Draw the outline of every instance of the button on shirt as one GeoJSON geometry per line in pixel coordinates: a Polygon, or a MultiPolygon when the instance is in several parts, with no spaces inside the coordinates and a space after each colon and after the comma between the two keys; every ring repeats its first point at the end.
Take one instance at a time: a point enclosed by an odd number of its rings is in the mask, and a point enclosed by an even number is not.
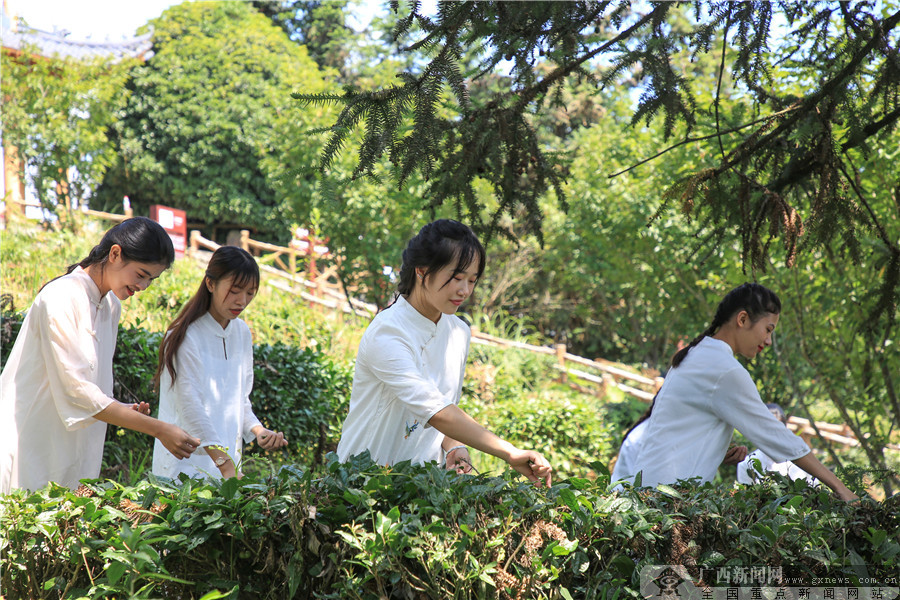
{"type": "Polygon", "coordinates": [[[657,396],[647,430],[642,437],[635,470],[643,472],[642,485],[672,484],[680,479],[699,477],[702,482],[712,481],[729,446],[735,428],[777,462],[800,458],[811,452],[805,442],[782,425],[765,406],[747,370],[735,359],[732,349],[726,342],[705,336],[687,355],[679,366],[670,369],[657,396]]]}
{"type": "Polygon", "coordinates": [[[387,465],[406,460],[419,464],[431,461],[441,462],[444,435],[427,424],[431,417],[445,407],[459,403],[471,333],[468,326],[455,315],[442,314],[437,323],[423,316],[400,295],[393,305],[376,315],[363,335],[357,356],[348,415],[344,423],[337,453],[342,462],[367,450],[377,463],[387,465]]]}
{"type": "Polygon", "coordinates": [[[121,310],[120,300],[110,292],[101,298],[98,286],[80,266],[73,272],[50,282],[38,293],[24,320],[0,378],[0,492],[7,493],[12,489],[22,488],[36,490],[51,481],[76,489],[81,478],[97,478],[100,472],[107,424],[93,417],[113,402],[113,359],[121,310]]]}

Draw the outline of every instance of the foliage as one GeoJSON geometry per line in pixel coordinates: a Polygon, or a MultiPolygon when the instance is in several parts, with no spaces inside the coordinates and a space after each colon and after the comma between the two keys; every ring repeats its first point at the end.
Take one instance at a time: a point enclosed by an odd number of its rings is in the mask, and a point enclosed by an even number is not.
{"type": "Polygon", "coordinates": [[[709,485],[609,492],[605,475],[594,482],[573,477],[546,490],[502,477],[460,476],[435,466],[378,467],[363,455],[346,464],[331,462],[321,478],[289,467],[269,476],[217,482],[154,480],[128,488],[98,481],[76,493],[51,485],[31,495],[20,490],[0,499],[0,521],[5,557],[1,584],[8,597],[59,598],[114,596],[137,598],[197,598],[217,591],[230,598],[336,598],[425,597],[460,598],[639,597],[641,570],[652,565],[685,565],[694,582],[719,567],[785,566],[785,575],[872,578],[894,586],[900,552],[897,499],[846,504],[819,490],[777,476],[764,485],[727,492],[709,485]]]}
{"type": "Polygon", "coordinates": [[[89,60],[40,56],[29,46],[20,55],[5,48],[0,56],[0,69],[3,73],[1,88],[3,99],[3,144],[9,160],[13,151],[27,168],[19,174],[20,179],[30,181],[43,205],[51,210],[64,211],[91,195],[114,160],[115,152],[108,138],[108,132],[129,97],[123,90],[125,80],[136,59],[127,58],[115,63],[105,58],[89,60]]]}
{"type": "Polygon", "coordinates": [[[253,6],[271,19],[288,34],[290,38],[305,46],[310,56],[322,70],[332,69],[340,73],[341,79],[346,80],[349,74],[348,70],[351,53],[360,40],[360,36],[346,23],[347,17],[352,11],[349,0],[332,0],[325,2],[318,0],[253,0],[253,6]]]}
{"type": "MultiPolygon", "coordinates": [[[[420,2],[412,2],[398,22],[395,34],[421,31],[404,51],[423,58],[399,74],[400,83],[375,90],[346,88],[342,95],[332,93],[296,95],[313,106],[336,101],[344,105],[320,154],[320,172],[326,172],[355,127],[365,128],[354,176],[371,175],[382,156],[390,157],[399,186],[417,169],[430,183],[428,195],[434,206],[450,201],[462,216],[491,233],[500,230],[505,214],[541,239],[543,215],[539,199],[551,190],[565,208],[564,170],[554,147],[544,148],[529,118],[560,102],[565,84],[575,77],[600,89],[639,79],[631,123],[649,125],[661,118],[664,140],[677,135],[682,141],[653,155],[697,141],[713,163],[667,184],[660,211],[672,203],[697,216],[713,248],[737,230],[745,264],[764,268],[773,242],[780,239],[791,264],[803,247],[812,251],[839,239],[855,250],[858,230],[878,225],[871,211],[861,210],[846,196],[857,172],[845,154],[879,147],[900,118],[900,58],[894,31],[900,20],[895,4],[862,3],[695,3],[689,28],[682,30],[684,12],[678,3],[658,3],[634,10],[629,3],[561,2],[439,2],[436,15],[428,16],[420,2]],[[509,75],[504,86],[479,101],[469,95],[471,81],[508,65],[509,75]],[[715,86],[692,77],[694,60],[721,48],[715,86]],[[486,218],[474,184],[482,178],[491,182],[496,201],[486,218]],[[723,110],[720,94],[732,87],[741,102],[732,110],[723,110]],[[469,70],[464,47],[484,50],[477,65],[469,70]],[[439,114],[446,101],[455,106],[452,116],[439,114]],[[703,93],[712,94],[712,102],[700,102],[703,93]]],[[[876,309],[880,315],[895,309],[900,278],[900,251],[895,238],[881,234],[878,241],[893,258],[882,276],[885,288],[876,309]]]]}
{"type": "Polygon", "coordinates": [[[128,87],[131,95],[115,127],[120,160],[109,172],[97,196],[109,205],[116,205],[128,193],[135,211],[146,212],[149,204],[160,203],[184,209],[189,221],[212,225],[235,224],[265,232],[269,238],[282,240],[289,235],[286,224],[293,221],[293,214],[313,193],[314,182],[298,174],[285,157],[290,149],[311,160],[316,146],[300,140],[294,133],[316,125],[326,114],[320,109],[288,114],[289,93],[296,89],[323,91],[328,87],[304,48],[290,41],[285,33],[246,3],[194,2],[171,7],[153,23],[153,57],[133,71],[128,87]]]}

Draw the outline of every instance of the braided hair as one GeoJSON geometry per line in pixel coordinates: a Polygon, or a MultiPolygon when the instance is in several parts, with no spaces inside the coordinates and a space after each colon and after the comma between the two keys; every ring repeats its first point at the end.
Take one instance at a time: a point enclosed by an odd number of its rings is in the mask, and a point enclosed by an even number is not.
{"type": "Polygon", "coordinates": [[[747,312],[750,318],[754,323],[767,314],[781,314],[781,303],[777,295],[772,291],[757,283],[745,283],[730,291],[719,304],[712,322],[708,328],[697,337],[686,347],[678,351],[673,357],[671,363],[672,368],[678,367],[691,349],[699,343],[705,337],[713,335],[735,315],[742,310],[747,312]]]}
{"type": "Polygon", "coordinates": [[[454,276],[463,272],[477,260],[477,278],[481,278],[486,264],[486,253],[478,238],[470,228],[459,221],[448,219],[439,219],[424,226],[408,243],[402,254],[402,263],[397,291],[398,295],[408,296],[414,290],[417,268],[425,268],[423,279],[443,268],[455,260],[456,266],[452,275],[441,287],[446,286],[454,276]]]}

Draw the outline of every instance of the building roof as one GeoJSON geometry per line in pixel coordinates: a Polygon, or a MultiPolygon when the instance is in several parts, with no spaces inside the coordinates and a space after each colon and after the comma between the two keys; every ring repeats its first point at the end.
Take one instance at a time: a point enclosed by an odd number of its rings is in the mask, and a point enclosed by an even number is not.
{"type": "Polygon", "coordinates": [[[0,33],[3,48],[21,52],[31,46],[35,53],[46,58],[66,58],[83,59],[104,58],[113,62],[132,57],[147,58],[152,46],[152,31],[144,35],[127,40],[98,42],[73,40],[68,38],[69,32],[64,30],[50,32],[41,30],[24,25],[15,18],[10,18],[4,9],[2,16],[2,29],[0,33]]]}

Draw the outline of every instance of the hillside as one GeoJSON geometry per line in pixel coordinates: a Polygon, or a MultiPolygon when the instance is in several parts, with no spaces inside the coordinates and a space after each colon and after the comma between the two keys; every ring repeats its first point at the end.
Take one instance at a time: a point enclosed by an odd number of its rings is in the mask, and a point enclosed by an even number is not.
{"type": "MultiPolygon", "coordinates": [[[[900,546],[897,497],[846,504],[818,488],[777,476],[763,485],[732,489],[730,479],[699,486],[612,490],[606,470],[622,432],[644,405],[619,393],[584,393],[558,381],[552,356],[482,345],[472,346],[463,407],[503,437],[544,451],[556,470],[551,489],[532,487],[488,457],[474,457],[481,474],[460,476],[436,466],[378,466],[363,455],[344,465],[329,458],[348,399],[353,348],[366,323],[313,307],[265,284],[247,315],[256,336],[254,406],[260,418],[279,423],[293,443],[282,453],[248,450],[243,480],[170,482],[147,474],[148,438],[110,427],[103,476],[74,492],[52,484],[32,494],[21,490],[0,498],[0,524],[4,557],[0,585],[7,597],[254,598],[614,598],[647,596],[664,574],[681,579],[685,592],[698,594],[751,566],[778,577],[758,584],[773,595],[783,576],[808,587],[823,576],[835,576],[893,597],[900,546]]],[[[155,402],[149,383],[162,328],[193,290],[202,271],[192,260],[181,260],[150,289],[127,301],[114,365],[118,395],[155,402]]],[[[77,235],[23,227],[3,233],[2,278],[5,308],[23,309],[42,283],[88,252],[84,240],[98,236],[98,226],[87,221],[77,235]]],[[[17,326],[17,315],[4,310],[4,356],[17,326]]],[[[841,473],[858,493],[864,492],[863,471],[841,473]]]]}

